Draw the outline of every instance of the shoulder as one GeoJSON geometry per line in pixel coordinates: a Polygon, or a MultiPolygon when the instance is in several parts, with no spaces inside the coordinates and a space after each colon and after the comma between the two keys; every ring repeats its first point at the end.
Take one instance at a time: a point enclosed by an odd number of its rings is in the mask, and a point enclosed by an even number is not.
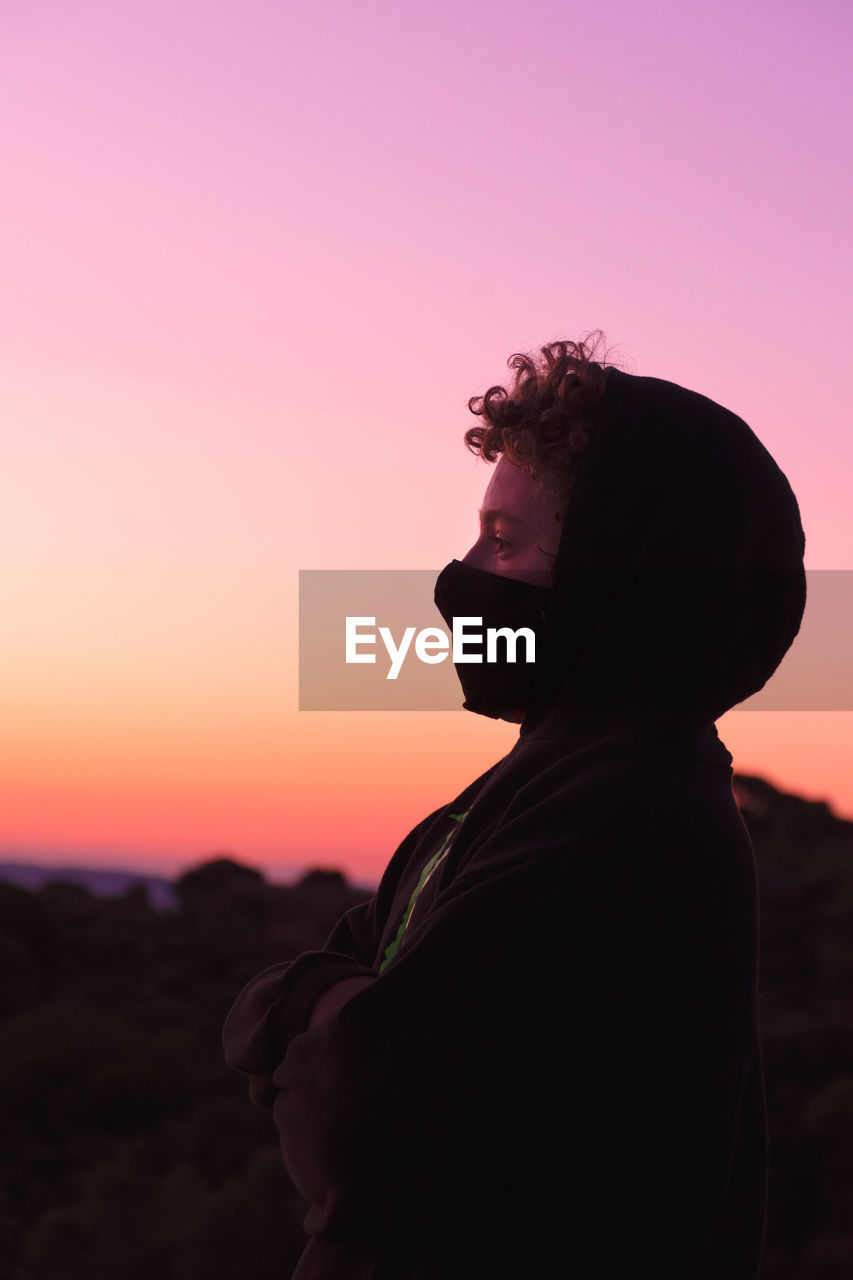
{"type": "Polygon", "coordinates": [[[562,750],[559,744],[541,744],[537,750],[518,755],[491,784],[502,788],[504,803],[484,829],[468,842],[465,871],[472,874],[498,862],[533,859],[557,862],[567,873],[602,879],[612,875],[657,877],[676,873],[702,877],[750,879],[754,874],[754,854],[734,798],[729,767],[710,766],[662,748],[602,742],[578,749],[562,750]]]}

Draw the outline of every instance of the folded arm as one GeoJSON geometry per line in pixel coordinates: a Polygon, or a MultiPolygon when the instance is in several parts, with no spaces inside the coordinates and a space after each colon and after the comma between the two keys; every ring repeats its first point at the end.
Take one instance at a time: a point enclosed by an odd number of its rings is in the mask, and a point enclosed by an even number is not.
{"type": "Polygon", "coordinates": [[[374,896],[345,913],[335,926],[321,950],[301,953],[294,961],[276,963],[251,979],[235,999],[223,1028],[222,1043],[226,1064],[249,1075],[249,1100],[270,1109],[276,1094],[270,1076],[282,1059],[292,1038],[335,1010],[345,991],[347,999],[357,986],[345,986],[335,999],[319,1002],[329,988],[357,977],[363,983],[376,975],[373,968],[384,921],[390,909],[399,875],[406,867],[412,849],[427,827],[444,812],[445,806],[432,812],[405,837],[392,858],[374,896]]]}
{"type": "Polygon", "coordinates": [[[289,1174],[310,1207],[304,1226],[313,1235],[338,1234],[370,1227],[441,1222],[490,1178],[495,1186],[521,1160],[536,1164],[567,1143],[574,1162],[613,1161],[626,1185],[624,1201],[654,1212],[668,1195],[681,1214],[709,1212],[724,1181],[743,1082],[752,1051],[751,994],[755,941],[749,882],[733,883],[713,865],[714,849],[701,858],[675,823],[669,832],[656,809],[644,831],[628,812],[607,823],[609,833],[573,848],[562,807],[552,815],[552,829],[531,834],[529,818],[509,825],[491,841],[489,861],[458,873],[419,920],[416,908],[404,945],[382,973],[352,988],[339,1007],[294,1038],[271,1078],[277,1090],[274,1113],[289,1174]]]}

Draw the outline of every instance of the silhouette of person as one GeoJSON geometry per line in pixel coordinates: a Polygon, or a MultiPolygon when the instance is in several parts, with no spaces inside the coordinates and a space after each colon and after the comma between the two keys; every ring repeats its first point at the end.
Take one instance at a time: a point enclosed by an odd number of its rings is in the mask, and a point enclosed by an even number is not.
{"type": "Polygon", "coordinates": [[[371,900],[344,915],[321,950],[266,969],[238,995],[223,1032],[226,1061],[249,1074],[252,1099],[272,1109],[287,1169],[309,1208],[296,1280],[565,1277],[602,1280],[648,1275],[660,1280],[753,1280],[758,1275],[766,1217],[767,1123],[758,1018],[758,894],[754,853],[732,791],[732,757],[717,735],[715,720],[766,684],[797,634],[805,608],[804,538],[797,502],[784,474],[746,422],[716,402],[668,381],[622,373],[583,342],[558,342],[510,361],[515,380],[468,403],[482,423],[465,433],[468,445],[496,466],[485,494],[477,543],[436,578],[435,600],[442,617],[482,615],[485,626],[527,627],[535,638],[535,661],[458,664],[466,710],[520,725],[512,750],[404,837],[371,900]]]}

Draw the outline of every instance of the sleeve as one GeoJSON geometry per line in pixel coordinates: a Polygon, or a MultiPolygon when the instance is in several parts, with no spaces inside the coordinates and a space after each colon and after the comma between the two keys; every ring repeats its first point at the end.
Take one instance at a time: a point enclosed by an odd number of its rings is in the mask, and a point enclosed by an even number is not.
{"type": "Polygon", "coordinates": [[[565,800],[507,822],[435,898],[430,911],[414,912],[405,943],[384,971],[331,1018],[293,1039],[272,1080],[279,1090],[273,1109],[288,1172],[309,1207],[304,1226],[310,1234],[330,1236],[441,1222],[484,1185],[497,1187],[526,1169],[533,1179],[558,1149],[582,1170],[586,1162],[612,1161],[645,1212],[662,1207],[642,1197],[661,1193],[713,1199],[727,1159],[751,1042],[749,991],[754,975],[754,925],[748,870],[714,866],[714,828],[663,820],[653,800],[649,814],[614,805],[596,836],[573,840],[565,800]],[[662,1150],[678,1122],[685,1136],[662,1150]]]}
{"type": "Polygon", "coordinates": [[[241,991],[227,1015],[222,1034],[223,1051],[227,1065],[253,1075],[269,1075],[281,1060],[292,1037],[307,1028],[314,1003],[327,988],[342,979],[358,975],[373,976],[374,970],[349,956],[330,951],[303,953],[292,962],[282,962],[271,966],[252,979],[241,991]]]}
{"type": "MultiPolygon", "coordinates": [[[[234,1001],[223,1026],[222,1044],[226,1065],[255,1076],[269,1076],[282,1059],[292,1037],[307,1029],[313,1007],[324,991],[342,979],[357,976],[375,976],[374,963],[385,918],[393,898],[395,886],[421,833],[444,809],[435,810],[407,835],[396,851],[375,894],[369,900],[354,907],[341,917],[320,951],[303,952],[292,961],[275,963],[249,981],[234,1001]]],[[[265,1100],[263,1105],[271,1105],[272,1098],[267,1090],[256,1096],[265,1100]]]]}

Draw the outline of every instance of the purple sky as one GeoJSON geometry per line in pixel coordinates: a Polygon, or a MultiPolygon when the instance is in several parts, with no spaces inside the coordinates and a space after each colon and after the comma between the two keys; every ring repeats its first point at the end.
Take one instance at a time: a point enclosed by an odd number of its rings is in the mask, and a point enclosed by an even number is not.
{"type": "MultiPolygon", "coordinates": [[[[514,730],[464,715],[339,716],[296,711],[296,585],[298,568],[438,568],[467,549],[488,470],[463,450],[467,398],[504,377],[510,353],[602,327],[627,371],[669,378],[711,396],[746,418],[786,472],[801,502],[809,568],[851,568],[853,440],[845,387],[852,343],[851,9],[838,3],[486,4],[79,3],[4,4],[0,16],[0,108],[4,168],[0,368],[3,414],[2,572],[6,617],[0,642],[0,852],[96,850],[104,858],[183,860],[225,844],[266,863],[309,858],[376,870],[408,829],[510,747],[514,730]],[[331,741],[337,802],[327,807],[331,741]],[[386,790],[400,760],[420,762],[386,790]]],[[[853,811],[853,713],[731,713],[719,727],[739,766],[853,811]]]]}

